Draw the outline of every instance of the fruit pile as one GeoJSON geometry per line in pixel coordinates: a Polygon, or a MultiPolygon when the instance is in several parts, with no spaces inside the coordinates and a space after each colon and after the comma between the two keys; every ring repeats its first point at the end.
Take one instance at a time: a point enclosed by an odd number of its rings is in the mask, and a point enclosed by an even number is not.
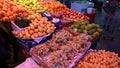
{"type": "Polygon", "coordinates": [[[103,50],[98,50],[100,51],[96,51],[92,53],[92,52],[87,54],[82,60],[81,59],[79,63],[78,63],[76,68],[120,68],[120,56],[119,58],[117,53],[116,55],[116,53],[103,50]]]}
{"type": "Polygon", "coordinates": [[[29,12],[24,8],[17,5],[13,2],[10,0],[1,0],[0,3],[0,21],[9,21],[9,22],[14,19],[15,19],[16,16],[23,17],[28,15],[32,12],[29,12]]]}
{"type": "Polygon", "coordinates": [[[75,20],[73,21],[83,20],[87,20],[88,18],[88,17],[79,12],[77,12],[71,9],[66,9],[61,13],[63,13],[63,17],[69,18],[75,20]]]}
{"type": "Polygon", "coordinates": [[[39,0],[13,0],[15,3],[26,8],[31,11],[36,12],[34,13],[39,13],[43,12],[47,10],[48,9],[43,6],[44,5],[39,4],[41,3],[37,1],[39,0]]]}
{"type": "Polygon", "coordinates": [[[60,12],[61,11],[65,9],[67,7],[59,2],[51,1],[48,2],[41,2],[41,4],[48,8],[48,11],[52,13],[60,12]]]}
{"type": "Polygon", "coordinates": [[[50,23],[52,22],[49,22],[47,18],[40,16],[42,15],[36,14],[32,14],[34,15],[30,15],[26,18],[29,19],[31,21],[30,26],[29,26],[25,28],[20,32],[17,31],[13,31],[13,34],[18,37],[21,38],[28,39],[41,37],[45,36],[49,34],[55,30],[55,28],[54,24],[50,23]]]}
{"type": "Polygon", "coordinates": [[[31,52],[36,52],[33,54],[36,54],[40,56],[47,64],[49,66],[52,68],[68,68],[69,64],[70,64],[69,61],[75,59],[73,58],[79,54],[77,53],[82,53],[86,48],[87,47],[89,46],[87,42],[88,38],[85,34],[79,34],[78,36],[74,36],[69,32],[63,29],[64,30],[59,31],[55,34],[52,36],[52,39],[46,42],[35,47],[34,46],[34,51],[31,52]]]}
{"type": "Polygon", "coordinates": [[[90,23],[86,20],[87,21],[80,21],[76,22],[72,25],[71,26],[70,28],[77,32],[82,33],[88,34],[89,35],[93,38],[95,38],[99,36],[102,31],[99,25],[97,24],[91,23],[93,24],[88,24],[90,23]]]}

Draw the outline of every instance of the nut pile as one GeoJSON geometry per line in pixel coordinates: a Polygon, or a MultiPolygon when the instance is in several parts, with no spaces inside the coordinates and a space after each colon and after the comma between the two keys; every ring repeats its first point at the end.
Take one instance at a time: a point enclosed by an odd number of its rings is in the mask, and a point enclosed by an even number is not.
{"type": "Polygon", "coordinates": [[[86,48],[87,47],[88,47],[87,39],[88,39],[86,35],[85,34],[81,34],[77,36],[73,36],[72,34],[67,31],[63,29],[64,30],[59,31],[55,34],[53,35],[52,39],[46,42],[35,47],[35,52],[37,52],[37,55],[38,53],[40,57],[46,62],[47,62],[47,65],[48,63],[50,67],[55,68],[67,68],[69,65],[69,60],[73,60],[76,55],[77,57],[78,53],[82,53],[86,48]]]}
{"type": "Polygon", "coordinates": [[[118,57],[118,55],[116,53],[103,50],[101,50],[94,52],[92,54],[92,52],[86,55],[83,59],[84,60],[82,60],[78,63],[76,68],[120,68],[120,57],[118,57]]]}

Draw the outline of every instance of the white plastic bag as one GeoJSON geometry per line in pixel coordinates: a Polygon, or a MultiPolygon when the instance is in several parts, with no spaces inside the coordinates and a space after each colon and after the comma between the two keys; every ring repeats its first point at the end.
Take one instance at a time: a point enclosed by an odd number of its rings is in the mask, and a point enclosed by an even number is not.
{"type": "Polygon", "coordinates": [[[31,58],[27,58],[24,62],[14,68],[40,68],[39,64],[38,66],[36,62],[35,64],[35,61],[31,58]]]}

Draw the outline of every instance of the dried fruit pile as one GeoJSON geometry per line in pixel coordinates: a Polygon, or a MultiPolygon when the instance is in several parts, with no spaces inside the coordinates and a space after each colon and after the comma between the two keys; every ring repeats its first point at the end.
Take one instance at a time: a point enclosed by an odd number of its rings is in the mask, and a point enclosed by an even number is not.
{"type": "Polygon", "coordinates": [[[14,19],[15,19],[16,16],[23,17],[24,17],[30,14],[31,12],[28,11],[22,7],[17,5],[13,2],[10,0],[0,0],[0,21],[10,21],[14,19]]]}
{"type": "Polygon", "coordinates": [[[118,55],[116,53],[103,50],[98,50],[98,51],[91,53],[87,54],[83,59],[82,61],[81,59],[79,63],[78,63],[76,68],[120,68],[120,57],[118,57],[118,55]]]}
{"type": "Polygon", "coordinates": [[[87,46],[88,48],[88,44],[87,42],[88,38],[85,34],[81,34],[77,36],[73,36],[72,34],[65,30],[62,30],[53,35],[52,39],[44,43],[39,45],[34,48],[36,50],[32,52],[36,52],[49,66],[53,68],[67,68],[69,65],[69,60],[73,60],[75,56],[79,55],[77,54],[82,52],[84,51],[87,46]]]}
{"type": "Polygon", "coordinates": [[[43,17],[39,14],[32,14],[34,15],[30,15],[26,18],[29,19],[31,21],[30,26],[29,26],[25,28],[20,32],[16,31],[13,31],[13,35],[14,33],[16,37],[17,36],[20,38],[28,39],[41,37],[45,36],[49,34],[55,30],[55,27],[53,23],[52,25],[51,21],[50,23],[46,17],[43,17]]]}

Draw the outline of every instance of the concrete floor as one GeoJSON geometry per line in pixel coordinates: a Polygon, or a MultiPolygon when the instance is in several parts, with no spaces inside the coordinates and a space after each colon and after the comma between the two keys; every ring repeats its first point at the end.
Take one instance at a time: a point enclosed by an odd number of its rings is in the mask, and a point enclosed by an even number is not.
{"type": "Polygon", "coordinates": [[[96,49],[106,49],[104,50],[115,52],[119,54],[120,57],[120,9],[117,9],[114,16],[112,20],[108,21],[105,20],[105,12],[104,11],[100,12],[98,12],[96,13],[95,22],[96,23],[101,25],[101,27],[103,30],[102,36],[101,36],[99,41],[98,41],[96,49]],[[108,23],[108,24],[112,26],[108,29],[110,30],[105,30],[107,29],[103,28],[104,23],[108,23]],[[113,28],[113,33],[112,31],[113,28]]]}

